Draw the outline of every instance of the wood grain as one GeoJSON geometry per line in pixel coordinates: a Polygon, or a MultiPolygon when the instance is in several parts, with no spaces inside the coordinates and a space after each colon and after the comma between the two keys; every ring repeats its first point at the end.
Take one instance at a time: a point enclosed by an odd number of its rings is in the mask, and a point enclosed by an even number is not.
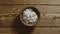
{"type": "Polygon", "coordinates": [[[57,15],[55,14],[60,15],[60,6],[54,6],[42,5],[14,5],[16,6],[12,5],[0,5],[0,15],[11,14],[17,14],[17,16],[7,17],[0,17],[1,22],[2,20],[1,24],[3,26],[12,26],[12,25],[14,21],[13,19],[14,19],[19,15],[19,11],[21,14],[21,12],[25,7],[32,6],[37,8],[40,13],[41,14],[39,19],[39,23],[38,21],[36,26],[60,26],[60,22],[59,24],[60,20],[55,20],[47,18],[43,18],[41,15],[45,15],[45,16],[50,14],[53,15],[53,14],[57,15]],[[2,6],[3,6],[3,7],[2,8],[2,6]],[[4,19],[2,19],[2,18],[3,18],[4,19]]]}
{"type": "Polygon", "coordinates": [[[38,1],[34,0],[0,0],[0,4],[60,4],[60,0],[36,0],[38,1]]]}
{"type": "Polygon", "coordinates": [[[11,34],[15,34],[19,33],[20,34],[25,34],[23,33],[28,34],[60,34],[60,27],[38,27],[33,29],[29,28],[9,28],[11,27],[6,28],[2,27],[4,28],[0,28],[0,34],[5,34],[3,33],[8,34],[6,33],[11,34]],[[31,32],[30,33],[30,31],[31,31],[31,32]]]}
{"type": "Polygon", "coordinates": [[[60,0],[0,0],[0,34],[60,34],[60,19],[55,20],[57,19],[53,19],[53,16],[57,16],[60,17],[60,0]],[[37,22],[36,26],[30,27],[26,27],[20,20],[19,15],[25,7],[30,7],[31,6],[37,8],[40,13],[40,17],[38,22],[37,22]],[[48,16],[50,17],[45,17],[48,16]],[[16,15],[17,13],[17,17],[16,15]],[[13,15],[15,16],[12,16],[13,15]],[[51,17],[51,15],[52,15],[52,16],[51,17]]]}

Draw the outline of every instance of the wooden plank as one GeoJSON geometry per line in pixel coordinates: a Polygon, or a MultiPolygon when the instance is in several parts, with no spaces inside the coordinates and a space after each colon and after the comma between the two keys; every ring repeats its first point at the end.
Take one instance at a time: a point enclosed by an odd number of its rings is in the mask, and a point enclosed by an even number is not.
{"type": "Polygon", "coordinates": [[[14,34],[12,33],[0,33],[1,34],[14,34]]]}
{"type": "MultiPolygon", "coordinates": [[[[19,11],[21,13],[21,11],[26,7],[28,6],[33,6],[33,7],[36,7],[39,11],[42,14],[40,15],[41,17],[39,18],[39,22],[38,21],[36,26],[60,26],[60,23],[59,22],[60,22],[60,20],[55,20],[53,19],[53,16],[58,16],[59,17],[60,14],[60,6],[45,6],[45,5],[0,5],[0,15],[2,15],[2,14],[5,15],[5,14],[9,14],[9,13],[15,14],[16,13],[16,14],[19,14],[19,11]],[[44,15],[44,16],[48,16],[48,17],[45,17],[45,18],[42,17],[44,15]],[[8,8],[10,8],[8,9],[8,8]],[[16,9],[18,9],[16,10],[16,9]],[[50,16],[49,16],[50,15],[50,16]],[[52,15],[52,16],[51,15],[52,15]]],[[[12,26],[14,22],[14,19],[17,18],[17,16],[13,16],[13,17],[4,17],[4,16],[3,17],[0,17],[0,24],[1,24],[1,26],[12,26]]],[[[18,24],[16,26],[18,25],[19,26],[18,24]]],[[[19,21],[19,22],[21,22],[19,21]]],[[[16,24],[16,23],[15,23],[16,24]]],[[[21,25],[20,26],[21,26],[21,25]]]]}
{"type": "Polygon", "coordinates": [[[60,28],[60,27],[56,28],[57,27],[51,27],[53,28],[49,27],[44,27],[46,28],[43,27],[41,28],[37,28],[31,33],[34,34],[59,34],[60,28]]]}
{"type": "Polygon", "coordinates": [[[13,22],[15,18],[13,17],[8,17],[10,18],[5,17],[4,18],[0,18],[1,19],[0,22],[1,25],[0,26],[12,26],[14,22],[13,22]]]}
{"type": "Polygon", "coordinates": [[[0,0],[0,4],[60,4],[60,0],[0,0]]]}
{"type": "Polygon", "coordinates": [[[54,12],[59,13],[60,11],[60,6],[55,6],[43,5],[0,5],[0,14],[9,13],[19,13],[19,10],[21,12],[24,8],[32,6],[33,7],[37,8],[39,11],[40,12],[48,12],[46,13],[51,12],[56,13],[54,12]]]}
{"type": "MultiPolygon", "coordinates": [[[[1,18],[0,19],[0,23],[1,25],[0,26],[18,26],[23,27],[23,26],[22,22],[18,19],[19,20],[15,19],[17,17],[3,17],[1,18]]],[[[36,26],[60,26],[60,20],[52,20],[46,19],[41,19],[43,20],[39,20],[39,23],[38,21],[36,26]]]]}
{"type": "Polygon", "coordinates": [[[0,5],[0,14],[4,14],[8,13],[6,14],[13,13],[18,13],[17,8],[16,6],[8,5],[0,5]]]}
{"type": "Polygon", "coordinates": [[[60,27],[41,27],[29,28],[12,28],[8,27],[10,28],[6,28],[2,27],[4,28],[0,28],[0,33],[5,34],[3,33],[14,34],[60,34],[60,27]]]}
{"type": "Polygon", "coordinates": [[[0,33],[12,33],[13,31],[13,29],[11,28],[0,28],[0,33]]]}

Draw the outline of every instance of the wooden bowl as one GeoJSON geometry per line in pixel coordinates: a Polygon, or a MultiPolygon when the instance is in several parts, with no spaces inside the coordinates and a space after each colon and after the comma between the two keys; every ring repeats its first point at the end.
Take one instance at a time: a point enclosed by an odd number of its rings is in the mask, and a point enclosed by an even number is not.
{"type": "Polygon", "coordinates": [[[39,20],[40,16],[40,12],[34,7],[27,7],[23,9],[20,14],[20,19],[23,24],[27,26],[35,26],[39,20]],[[37,21],[33,23],[34,22],[30,23],[28,22],[27,24],[27,22],[23,20],[22,15],[23,17],[23,11],[27,9],[32,9],[32,10],[36,12],[34,13],[36,13],[38,17],[37,21]]]}

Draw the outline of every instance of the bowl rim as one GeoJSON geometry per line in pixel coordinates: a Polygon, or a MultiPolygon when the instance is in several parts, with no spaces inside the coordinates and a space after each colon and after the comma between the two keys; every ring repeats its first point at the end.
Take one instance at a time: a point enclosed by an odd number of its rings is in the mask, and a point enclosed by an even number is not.
{"type": "Polygon", "coordinates": [[[39,20],[40,16],[40,13],[37,8],[31,6],[23,8],[20,14],[20,16],[19,16],[22,23],[27,26],[35,26],[39,20]],[[38,18],[37,21],[33,24],[27,24],[23,21],[22,17],[24,9],[25,11],[26,9],[30,9],[35,10],[33,11],[37,14],[38,18]]]}

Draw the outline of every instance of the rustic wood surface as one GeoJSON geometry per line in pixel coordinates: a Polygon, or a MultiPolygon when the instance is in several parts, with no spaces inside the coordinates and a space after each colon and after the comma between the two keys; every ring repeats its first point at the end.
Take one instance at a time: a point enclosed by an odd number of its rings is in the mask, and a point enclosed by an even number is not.
{"type": "Polygon", "coordinates": [[[59,19],[57,20],[50,18],[52,19],[48,18],[52,16],[50,16],[47,18],[48,17],[44,18],[42,16],[42,15],[47,16],[45,15],[50,15],[51,13],[51,15],[55,14],[55,15],[60,17],[59,14],[60,16],[60,0],[0,0],[0,34],[60,34],[60,20],[59,19]],[[28,27],[22,24],[22,23],[19,19],[18,14],[19,16],[19,12],[20,14],[25,7],[30,7],[28,6],[32,6],[37,8],[41,15],[40,14],[41,18],[40,16],[38,23],[37,21],[37,25],[32,27],[28,27]]]}
{"type": "Polygon", "coordinates": [[[60,0],[36,0],[38,1],[34,0],[0,0],[0,4],[60,4],[60,0]]]}

